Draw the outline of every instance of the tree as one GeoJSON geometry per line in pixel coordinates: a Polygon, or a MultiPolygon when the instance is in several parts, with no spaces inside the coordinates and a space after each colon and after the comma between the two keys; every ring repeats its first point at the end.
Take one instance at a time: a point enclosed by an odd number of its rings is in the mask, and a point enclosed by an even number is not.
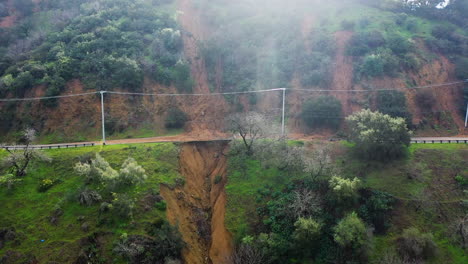
{"type": "Polygon", "coordinates": [[[308,244],[319,237],[321,231],[322,225],[322,224],[318,222],[311,218],[303,218],[301,217],[295,222],[294,227],[295,225],[295,230],[293,235],[294,239],[298,241],[301,244],[308,244]]]}
{"type": "Polygon", "coordinates": [[[329,186],[336,197],[339,201],[351,201],[356,200],[356,199],[358,195],[357,190],[361,181],[358,178],[350,179],[343,178],[338,176],[332,176],[330,180],[329,181],[329,186]]]}
{"type": "Polygon", "coordinates": [[[237,113],[230,115],[227,119],[227,130],[232,133],[237,134],[241,137],[243,144],[245,148],[245,153],[249,156],[253,154],[253,145],[258,139],[266,137],[268,135],[272,135],[276,134],[275,131],[280,131],[275,126],[272,120],[268,120],[264,115],[254,112],[250,112],[246,113],[237,113]]]}
{"type": "Polygon", "coordinates": [[[351,247],[356,249],[360,248],[366,244],[367,240],[367,232],[366,227],[363,221],[359,218],[355,212],[351,213],[344,218],[340,220],[334,228],[334,233],[333,237],[336,243],[342,247],[351,247]]]}
{"type": "Polygon", "coordinates": [[[404,119],[402,118],[394,118],[388,115],[377,112],[372,112],[371,110],[365,109],[346,118],[349,130],[349,138],[351,142],[355,143],[355,149],[358,156],[370,160],[378,160],[383,161],[400,157],[405,153],[406,148],[409,144],[411,138],[404,119]]]}
{"type": "Polygon", "coordinates": [[[399,91],[378,91],[376,99],[376,103],[378,111],[384,114],[387,114],[393,117],[401,117],[405,119],[409,126],[412,122],[412,118],[411,114],[408,110],[407,106],[406,97],[404,93],[399,91]]]}
{"type": "Polygon", "coordinates": [[[3,165],[11,170],[12,173],[17,177],[21,177],[25,176],[28,167],[31,161],[35,160],[42,161],[46,161],[48,162],[52,160],[42,152],[31,147],[31,143],[35,140],[36,136],[35,130],[31,129],[27,129],[23,131],[23,136],[20,142],[25,144],[21,146],[23,150],[11,150],[7,148],[6,149],[9,154],[6,158],[3,159],[3,165]]]}
{"type": "Polygon", "coordinates": [[[341,122],[342,110],[341,102],[333,96],[322,96],[310,100],[305,103],[302,108],[301,117],[302,119],[308,127],[326,127],[335,129],[339,126],[341,122]]]}
{"type": "Polygon", "coordinates": [[[175,107],[170,109],[165,120],[165,127],[169,129],[176,129],[183,128],[188,119],[187,115],[181,110],[179,108],[175,107]]]}
{"type": "Polygon", "coordinates": [[[429,233],[422,233],[416,228],[412,227],[404,230],[401,236],[398,241],[398,246],[399,252],[403,257],[407,257],[411,259],[427,259],[435,255],[437,247],[433,240],[433,235],[429,233]]]}

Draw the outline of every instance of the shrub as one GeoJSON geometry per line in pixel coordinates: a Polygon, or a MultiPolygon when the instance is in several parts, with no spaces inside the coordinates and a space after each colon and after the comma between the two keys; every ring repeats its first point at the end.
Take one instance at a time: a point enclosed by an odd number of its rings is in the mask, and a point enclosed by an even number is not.
{"type": "Polygon", "coordinates": [[[300,217],[294,224],[295,230],[293,236],[295,240],[299,242],[300,245],[308,244],[318,238],[321,232],[322,224],[318,222],[311,218],[304,218],[300,217]]]}
{"type": "Polygon", "coordinates": [[[392,34],[387,37],[387,47],[391,49],[394,53],[398,55],[402,55],[412,51],[414,47],[412,43],[412,42],[400,35],[396,34],[392,34]]]}
{"type": "Polygon", "coordinates": [[[125,194],[122,194],[112,193],[113,197],[113,199],[111,202],[112,207],[111,208],[112,212],[113,212],[118,216],[122,218],[133,218],[133,212],[135,205],[134,199],[125,194]]]}
{"type": "Polygon", "coordinates": [[[56,182],[54,180],[50,179],[43,179],[42,181],[41,179],[38,189],[39,192],[44,192],[51,188],[51,187],[55,185],[56,182]]]}
{"type": "Polygon", "coordinates": [[[101,201],[102,197],[101,196],[97,191],[88,189],[89,188],[85,188],[78,192],[78,197],[77,197],[80,204],[83,205],[90,206],[97,203],[101,201]]]}
{"type": "Polygon", "coordinates": [[[301,117],[302,119],[308,127],[326,127],[336,129],[340,125],[341,121],[342,111],[341,102],[333,96],[322,96],[310,100],[305,103],[302,108],[301,117]]]}
{"type": "Polygon", "coordinates": [[[431,110],[436,101],[432,93],[432,91],[428,90],[424,91],[418,91],[416,94],[416,102],[417,104],[422,110],[427,111],[431,110]]]}
{"type": "Polygon", "coordinates": [[[455,179],[458,183],[459,184],[463,187],[464,187],[468,186],[468,177],[466,176],[461,175],[457,175],[456,174],[455,179]]]}
{"type": "Polygon", "coordinates": [[[406,152],[406,148],[410,142],[410,133],[403,118],[393,118],[390,116],[377,112],[373,112],[369,110],[363,110],[346,118],[349,130],[349,139],[355,143],[355,150],[357,155],[362,158],[372,160],[378,160],[382,161],[390,159],[394,159],[403,156],[406,152]]]}
{"type": "Polygon", "coordinates": [[[398,240],[398,249],[400,254],[404,257],[408,257],[411,259],[428,259],[432,257],[436,254],[437,247],[433,239],[432,234],[428,233],[422,233],[416,228],[412,227],[404,230],[401,236],[398,240]]]}
{"type": "Polygon", "coordinates": [[[391,195],[387,193],[375,190],[368,190],[366,189],[361,191],[361,206],[359,209],[359,213],[360,217],[364,219],[368,223],[372,225],[378,233],[384,233],[390,226],[390,218],[389,214],[393,208],[393,204],[395,203],[395,199],[391,195]]]}
{"type": "Polygon", "coordinates": [[[376,100],[377,110],[382,113],[389,115],[392,117],[399,117],[404,118],[407,124],[410,125],[412,124],[412,116],[407,107],[406,97],[404,93],[399,91],[378,91],[376,96],[376,100]]]}
{"type": "Polygon", "coordinates": [[[351,179],[342,178],[338,176],[332,176],[330,180],[329,181],[329,186],[332,191],[337,199],[340,201],[352,201],[356,199],[358,195],[357,190],[361,181],[357,178],[351,179]]]}
{"type": "Polygon", "coordinates": [[[353,248],[358,249],[365,245],[367,241],[367,232],[366,227],[363,221],[359,218],[355,212],[353,212],[344,218],[339,221],[337,225],[333,228],[334,232],[333,237],[336,243],[342,247],[349,247],[353,248]]]}
{"type": "Polygon", "coordinates": [[[431,33],[435,38],[442,39],[449,39],[453,33],[456,29],[454,25],[450,24],[436,24],[432,29],[431,33]]]}
{"type": "Polygon", "coordinates": [[[188,119],[187,115],[182,111],[178,108],[176,107],[170,109],[165,120],[165,127],[169,129],[174,129],[183,128],[188,119]]]}
{"type": "Polygon", "coordinates": [[[174,80],[174,83],[178,91],[184,93],[191,93],[193,88],[194,82],[191,76],[190,70],[190,66],[185,63],[181,62],[178,62],[175,66],[172,79],[174,80]]]}
{"type": "Polygon", "coordinates": [[[4,186],[9,190],[13,189],[13,187],[17,184],[23,180],[16,177],[12,174],[6,174],[1,176],[0,177],[0,186],[4,186]]]}
{"type": "Polygon", "coordinates": [[[461,58],[456,59],[455,64],[456,69],[455,72],[457,78],[462,79],[468,79],[468,58],[463,57],[461,58]]]}
{"type": "Polygon", "coordinates": [[[114,190],[122,187],[138,185],[145,181],[147,177],[143,168],[131,157],[127,158],[122,165],[120,171],[117,171],[112,168],[106,160],[96,153],[95,159],[91,160],[91,164],[79,162],[74,165],[74,170],[77,174],[86,178],[87,183],[96,182],[101,184],[110,190],[114,190]]]}
{"type": "Polygon", "coordinates": [[[113,250],[117,254],[123,257],[132,264],[141,263],[168,263],[169,258],[174,263],[180,258],[182,249],[185,245],[180,234],[177,229],[173,227],[166,222],[153,224],[148,232],[150,236],[134,235],[128,235],[124,234],[113,250]]]}
{"type": "Polygon", "coordinates": [[[381,32],[373,30],[375,31],[366,32],[353,35],[349,42],[347,46],[347,50],[348,55],[356,56],[360,56],[364,55],[372,50],[385,45],[386,42],[384,37],[381,32]]]}

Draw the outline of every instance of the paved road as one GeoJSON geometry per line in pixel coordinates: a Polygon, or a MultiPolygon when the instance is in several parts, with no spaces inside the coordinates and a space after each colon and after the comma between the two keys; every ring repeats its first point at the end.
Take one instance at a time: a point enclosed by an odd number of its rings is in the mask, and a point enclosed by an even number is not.
{"type": "MultiPolygon", "coordinates": [[[[145,138],[128,139],[114,140],[110,140],[106,141],[106,145],[130,144],[141,143],[173,142],[175,143],[194,142],[219,141],[226,141],[230,140],[226,135],[212,136],[200,136],[180,135],[175,136],[168,136],[145,138]]],[[[437,143],[468,143],[468,137],[414,137],[411,139],[411,143],[424,143],[428,144],[437,143]]],[[[40,149],[68,148],[72,148],[88,146],[101,145],[102,142],[95,141],[97,142],[86,142],[70,143],[52,144],[34,145],[33,148],[40,149]]],[[[18,144],[18,146],[0,146],[0,148],[21,149],[25,147],[18,144]]],[[[308,139],[303,139],[306,141],[308,139]]]]}

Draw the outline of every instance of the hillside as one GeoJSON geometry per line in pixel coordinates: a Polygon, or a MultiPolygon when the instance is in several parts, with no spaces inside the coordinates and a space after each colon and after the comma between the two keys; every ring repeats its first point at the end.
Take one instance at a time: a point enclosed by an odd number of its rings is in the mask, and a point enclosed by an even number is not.
{"type": "Polygon", "coordinates": [[[467,261],[460,235],[457,228],[466,213],[464,204],[467,172],[464,164],[468,156],[468,149],[463,145],[438,145],[415,144],[410,147],[410,158],[386,164],[361,162],[352,156],[348,146],[341,143],[303,142],[298,141],[288,143],[297,151],[317,161],[329,154],[331,159],[324,163],[321,172],[300,169],[272,152],[259,152],[250,158],[234,153],[239,146],[233,143],[190,143],[179,145],[168,143],[142,144],[45,151],[52,159],[51,163],[36,162],[31,166],[27,175],[10,189],[3,185],[0,190],[0,198],[2,202],[0,224],[0,260],[4,263],[163,263],[164,255],[176,258],[181,255],[186,263],[230,263],[227,259],[237,245],[253,241],[265,251],[264,257],[271,256],[274,263],[310,263],[313,258],[319,263],[340,263],[342,257],[358,259],[364,256],[339,249],[333,242],[331,226],[351,211],[356,211],[374,234],[368,241],[367,255],[370,263],[385,263],[382,258],[394,252],[403,230],[414,226],[422,232],[432,234],[437,254],[426,263],[463,263],[467,261]],[[110,193],[96,182],[90,183],[73,168],[77,162],[93,160],[97,152],[115,169],[119,169],[123,161],[131,155],[145,171],[148,177],[142,185],[122,187],[110,193]],[[293,236],[295,211],[290,210],[296,196],[308,189],[322,199],[316,206],[305,209],[314,211],[314,219],[322,219],[321,242],[305,251],[295,244],[293,236]],[[361,181],[359,194],[356,200],[336,204],[332,193],[324,193],[323,180],[328,181],[330,165],[336,168],[335,175],[352,178],[357,176],[361,181]],[[87,189],[96,190],[103,196],[101,201],[90,205],[80,204],[80,193],[87,189]],[[165,220],[174,225],[180,234],[168,235],[165,220]],[[164,251],[151,251],[152,240],[165,246],[164,251]],[[144,262],[144,255],[156,257],[160,262],[144,262]],[[173,244],[179,236],[186,243],[180,248],[173,244]],[[457,181],[457,177],[465,178],[465,182],[457,181]],[[53,183],[45,188],[47,179],[53,183]],[[109,210],[104,204],[114,204],[109,210]]]}
{"type": "MultiPolygon", "coordinates": [[[[287,91],[287,130],[293,134],[332,134],[337,131],[316,129],[305,124],[301,113],[305,104],[319,95],[329,95],[338,99],[342,109],[338,116],[324,116],[329,119],[341,119],[355,111],[368,107],[408,119],[408,124],[420,135],[456,135],[465,133],[463,119],[466,91],[464,83],[424,89],[410,88],[445,83],[466,79],[467,45],[466,19],[463,15],[466,8],[463,1],[454,1],[444,9],[433,8],[433,1],[426,6],[405,5],[395,1],[375,1],[355,0],[326,2],[297,0],[292,3],[281,1],[180,1],[103,1],[80,0],[67,5],[65,1],[2,1],[1,35],[0,98],[38,97],[82,93],[103,90],[125,92],[162,93],[199,93],[252,91],[281,87],[300,89],[287,91]],[[389,94],[374,90],[398,88],[403,90],[389,94]],[[393,101],[381,102],[391,97],[393,101]]],[[[205,134],[223,130],[225,115],[241,111],[259,111],[279,118],[280,92],[230,96],[164,97],[105,94],[107,136],[118,138],[154,136],[177,133],[205,134]],[[184,123],[175,128],[164,124],[175,112],[170,109],[185,112],[184,123]]],[[[2,135],[11,140],[22,127],[31,126],[42,133],[41,142],[54,142],[96,140],[100,138],[100,104],[98,94],[77,97],[24,102],[0,102],[2,135]]]]}

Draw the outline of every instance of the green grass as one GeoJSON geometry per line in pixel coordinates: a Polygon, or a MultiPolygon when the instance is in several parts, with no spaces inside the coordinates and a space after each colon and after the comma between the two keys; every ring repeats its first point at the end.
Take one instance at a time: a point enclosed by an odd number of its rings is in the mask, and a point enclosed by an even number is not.
{"type": "MultiPolygon", "coordinates": [[[[137,234],[143,234],[146,224],[165,217],[165,212],[152,207],[149,211],[143,211],[141,198],[148,192],[159,192],[159,187],[161,183],[173,184],[175,178],[179,177],[178,168],[177,146],[171,143],[156,143],[151,144],[99,146],[73,149],[57,149],[44,151],[54,159],[50,164],[44,163],[33,163],[24,179],[17,187],[10,191],[2,187],[0,191],[0,200],[3,204],[0,208],[0,227],[14,227],[19,235],[21,243],[17,245],[9,244],[0,251],[0,256],[9,250],[32,254],[42,263],[46,261],[57,261],[61,263],[71,262],[70,256],[76,256],[80,246],[79,240],[97,232],[109,232],[107,236],[109,240],[109,251],[104,253],[112,260],[112,242],[116,241],[122,233],[137,234]],[[113,168],[118,169],[127,157],[133,157],[146,171],[148,178],[144,184],[139,186],[126,188],[125,193],[136,200],[136,208],[133,220],[107,216],[108,224],[100,225],[99,205],[87,207],[79,205],[76,199],[67,199],[83,184],[83,180],[73,172],[73,165],[78,161],[78,157],[85,155],[93,155],[98,152],[110,163],[113,168]],[[47,191],[42,193],[37,190],[40,181],[45,178],[60,180],[57,184],[47,191]],[[55,227],[50,222],[49,217],[57,206],[61,207],[64,213],[55,227]],[[89,231],[85,232],[81,230],[81,223],[77,219],[83,215],[84,221],[90,225],[89,231]]],[[[0,157],[6,155],[5,151],[1,151],[0,157]]]]}
{"type": "Polygon", "coordinates": [[[227,199],[225,225],[229,231],[233,233],[235,240],[238,240],[253,230],[249,229],[249,219],[255,216],[256,205],[255,200],[259,189],[267,185],[271,186],[275,190],[281,190],[293,179],[286,176],[285,173],[280,171],[276,168],[263,168],[258,160],[249,159],[242,163],[245,165],[245,171],[240,170],[238,166],[234,165],[231,159],[228,171],[229,173],[226,188],[227,199]]]}

